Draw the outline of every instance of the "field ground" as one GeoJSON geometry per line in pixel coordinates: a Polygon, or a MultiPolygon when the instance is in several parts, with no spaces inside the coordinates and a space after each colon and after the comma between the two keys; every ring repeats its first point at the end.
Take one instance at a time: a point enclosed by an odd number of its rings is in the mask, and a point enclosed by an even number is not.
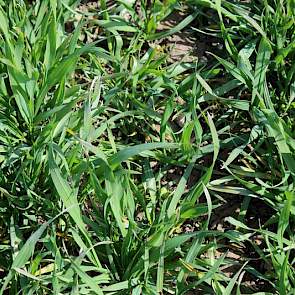
{"type": "Polygon", "coordinates": [[[48,0],[39,1],[0,0],[0,294],[223,294],[295,294],[295,182],[295,0],[236,1],[232,0],[153,0],[104,1],[48,0]]]}

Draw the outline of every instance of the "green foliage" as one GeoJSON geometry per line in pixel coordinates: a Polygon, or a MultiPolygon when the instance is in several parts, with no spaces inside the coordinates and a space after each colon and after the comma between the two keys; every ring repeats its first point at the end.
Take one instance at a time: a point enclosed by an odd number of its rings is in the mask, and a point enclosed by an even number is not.
{"type": "Polygon", "coordinates": [[[295,288],[294,233],[295,195],[294,190],[295,168],[294,112],[295,84],[294,80],[295,28],[294,1],[213,1],[207,0],[171,1],[118,1],[113,5],[101,0],[96,10],[73,0],[46,0],[40,1],[0,0],[0,294],[147,294],[186,294],[190,291],[201,294],[292,294],[295,288]],[[169,60],[169,53],[160,42],[189,28],[198,39],[205,34],[222,44],[222,53],[209,46],[208,61],[186,62],[169,60]],[[159,24],[178,11],[185,13],[185,17],[169,29],[159,30],[159,24]],[[238,212],[231,211],[218,219],[218,212],[231,203],[237,204],[238,212]],[[234,259],[231,248],[239,253],[240,258],[234,259]],[[215,220],[222,228],[214,227],[215,220]]]}

